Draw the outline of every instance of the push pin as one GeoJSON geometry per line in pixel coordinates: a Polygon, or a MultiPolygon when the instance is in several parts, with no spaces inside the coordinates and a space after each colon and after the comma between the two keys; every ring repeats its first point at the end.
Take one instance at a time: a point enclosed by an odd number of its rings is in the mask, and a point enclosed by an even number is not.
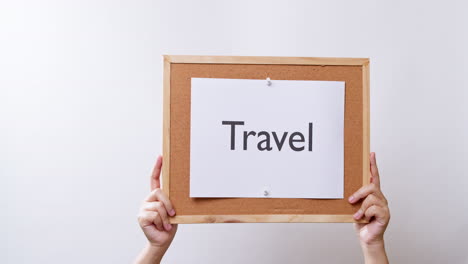
{"type": "Polygon", "coordinates": [[[270,193],[266,190],[264,190],[264,196],[268,196],[269,194],[270,193]]]}
{"type": "Polygon", "coordinates": [[[269,77],[265,80],[267,80],[267,85],[270,86],[271,86],[272,83],[270,78],[269,77]]]}

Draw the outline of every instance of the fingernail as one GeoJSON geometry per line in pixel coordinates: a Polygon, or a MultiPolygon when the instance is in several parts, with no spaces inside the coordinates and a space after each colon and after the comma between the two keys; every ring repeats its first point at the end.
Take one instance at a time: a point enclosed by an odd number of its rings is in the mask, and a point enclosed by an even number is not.
{"type": "Polygon", "coordinates": [[[165,227],[167,231],[170,231],[172,229],[172,225],[170,224],[165,224],[165,227]]]}
{"type": "Polygon", "coordinates": [[[359,219],[361,216],[362,212],[363,211],[359,210],[352,216],[356,219],[359,219]]]}
{"type": "Polygon", "coordinates": [[[174,216],[175,214],[175,210],[173,209],[169,212],[170,216],[174,216]]]}
{"type": "Polygon", "coordinates": [[[348,200],[349,202],[353,202],[355,198],[353,197],[355,196],[350,196],[348,200]]]}

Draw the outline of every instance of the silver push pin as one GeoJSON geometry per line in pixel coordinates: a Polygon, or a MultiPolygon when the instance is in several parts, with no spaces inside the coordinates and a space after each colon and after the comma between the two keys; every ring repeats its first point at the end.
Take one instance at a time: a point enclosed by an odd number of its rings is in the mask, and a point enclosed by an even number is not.
{"type": "Polygon", "coordinates": [[[267,80],[267,85],[270,86],[271,86],[272,83],[270,78],[268,76],[266,80],[267,80]]]}

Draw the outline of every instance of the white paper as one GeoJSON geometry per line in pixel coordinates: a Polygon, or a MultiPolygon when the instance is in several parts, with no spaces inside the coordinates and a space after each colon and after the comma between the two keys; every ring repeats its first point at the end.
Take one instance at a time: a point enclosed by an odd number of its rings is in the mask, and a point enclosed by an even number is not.
{"type": "MultiPolygon", "coordinates": [[[[190,197],[260,197],[283,198],[343,198],[344,122],[344,103],[345,83],[333,81],[306,81],[272,80],[269,87],[266,80],[220,79],[207,78],[191,78],[191,127],[190,150],[190,197]],[[293,142],[293,148],[305,147],[303,151],[294,151],[289,144],[290,134],[297,131],[303,134],[305,142],[293,142]],[[243,121],[244,125],[235,125],[235,149],[231,150],[231,125],[222,125],[222,121],[243,121]],[[257,135],[261,130],[269,133],[271,150],[258,150],[258,143],[266,138],[265,134],[257,135]],[[280,143],[284,132],[288,132],[280,152],[272,133],[276,133],[280,143]],[[257,134],[247,137],[247,150],[243,149],[244,131],[253,131],[257,134]],[[312,147],[310,152],[309,137],[309,123],[312,123],[312,147]]],[[[302,140],[301,136],[296,134],[293,139],[302,140]]],[[[267,143],[263,142],[261,147],[265,148],[267,143]]]]}

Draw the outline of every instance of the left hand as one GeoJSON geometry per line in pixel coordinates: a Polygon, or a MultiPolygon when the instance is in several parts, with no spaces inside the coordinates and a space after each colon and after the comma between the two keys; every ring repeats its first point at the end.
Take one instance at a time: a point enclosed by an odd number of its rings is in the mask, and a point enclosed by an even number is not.
{"type": "Polygon", "coordinates": [[[350,203],[355,203],[364,198],[361,207],[354,215],[354,219],[359,220],[364,218],[369,223],[354,223],[355,229],[359,237],[361,244],[366,245],[383,244],[384,240],[383,236],[390,219],[390,213],[387,200],[380,189],[380,177],[376,162],[375,153],[370,153],[370,163],[371,183],[362,187],[348,198],[350,203]]]}
{"type": "Polygon", "coordinates": [[[175,216],[175,211],[171,202],[165,193],[160,188],[160,177],[162,166],[162,158],[160,155],[158,158],[151,177],[151,192],[143,202],[138,215],[138,221],[140,226],[148,240],[148,245],[143,249],[134,262],[139,264],[148,263],[160,263],[166,251],[170,245],[177,231],[177,224],[169,224],[169,216],[175,216]]]}
{"type": "Polygon", "coordinates": [[[138,215],[138,219],[140,226],[148,240],[151,246],[167,249],[171,243],[177,231],[177,224],[169,224],[169,216],[175,216],[175,211],[171,202],[162,189],[160,189],[160,177],[162,166],[162,156],[159,156],[158,158],[151,177],[151,192],[143,202],[138,215]]]}

